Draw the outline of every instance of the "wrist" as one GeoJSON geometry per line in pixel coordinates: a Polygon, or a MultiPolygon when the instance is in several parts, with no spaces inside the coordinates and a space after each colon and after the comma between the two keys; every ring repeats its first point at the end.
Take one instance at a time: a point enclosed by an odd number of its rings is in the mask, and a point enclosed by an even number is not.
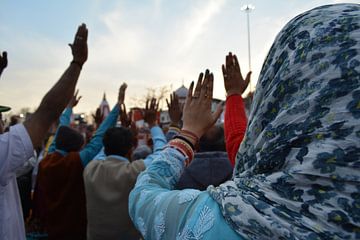
{"type": "Polygon", "coordinates": [[[226,91],[226,96],[229,97],[233,95],[240,95],[241,96],[242,95],[242,91],[238,90],[228,90],[230,91],[226,91]]]}
{"type": "Polygon", "coordinates": [[[180,122],[173,122],[173,120],[170,124],[170,127],[175,127],[179,128],[180,124],[180,122]]]}
{"type": "Polygon", "coordinates": [[[194,147],[198,145],[199,141],[201,135],[197,135],[199,134],[197,133],[192,130],[188,130],[184,128],[180,131],[179,135],[187,139],[194,147]]]}
{"type": "Polygon", "coordinates": [[[79,62],[81,61],[76,60],[72,60],[70,64],[73,65],[77,66],[81,69],[82,69],[83,63],[79,62]]]}
{"type": "Polygon", "coordinates": [[[147,123],[149,128],[150,129],[154,127],[155,125],[156,127],[156,123],[147,123]]]}
{"type": "Polygon", "coordinates": [[[184,125],[181,129],[181,131],[187,131],[193,133],[199,140],[200,138],[203,134],[203,133],[204,132],[199,129],[194,128],[190,127],[188,127],[184,125]]]}

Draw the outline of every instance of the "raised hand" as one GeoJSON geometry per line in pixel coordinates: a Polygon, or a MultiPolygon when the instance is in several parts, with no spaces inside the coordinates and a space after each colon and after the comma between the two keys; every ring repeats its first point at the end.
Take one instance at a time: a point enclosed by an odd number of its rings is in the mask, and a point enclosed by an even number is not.
{"type": "Polygon", "coordinates": [[[92,114],[92,116],[96,125],[96,128],[100,126],[103,120],[104,116],[101,112],[101,109],[99,108],[97,108],[95,114],[92,114]]]}
{"type": "Polygon", "coordinates": [[[77,96],[79,92],[79,90],[76,90],[75,94],[73,96],[68,104],[68,106],[66,107],[70,108],[74,108],[78,103],[82,97],[82,96],[77,97],[77,96]]]}
{"type": "Polygon", "coordinates": [[[187,130],[195,134],[199,138],[212,126],[214,125],[217,120],[220,116],[223,109],[220,106],[215,113],[211,113],[211,108],[213,92],[213,74],[206,70],[205,75],[202,73],[200,73],[196,87],[194,93],[193,92],[194,83],[192,82],[190,86],[184,107],[183,114],[183,130],[187,130]]]}
{"type": "Polygon", "coordinates": [[[85,25],[83,22],[83,24],[79,26],[74,39],[73,43],[68,45],[71,47],[73,57],[73,61],[72,62],[79,65],[81,69],[82,66],[86,61],[88,57],[88,45],[87,47],[88,30],[85,25]]]}
{"type": "Polygon", "coordinates": [[[2,72],[7,66],[8,64],[7,56],[7,52],[5,50],[2,54],[2,57],[0,53],[0,76],[2,72]]]}
{"type": "Polygon", "coordinates": [[[182,110],[180,106],[178,96],[174,93],[170,95],[170,103],[169,103],[167,98],[166,101],[168,108],[169,115],[171,122],[171,124],[178,126],[179,126],[181,120],[182,114],[182,110]]]}
{"type": "Polygon", "coordinates": [[[156,125],[157,115],[157,114],[159,103],[156,103],[156,99],[154,98],[153,98],[150,100],[152,101],[148,100],[146,102],[146,106],[144,116],[144,120],[149,126],[149,128],[151,128],[156,125]],[[150,101],[150,105],[149,107],[149,102],[150,101]]]}
{"type": "Polygon", "coordinates": [[[246,76],[245,80],[243,79],[238,61],[236,55],[232,55],[231,51],[226,57],[226,61],[225,65],[222,65],[222,69],[224,80],[225,89],[228,96],[232,95],[237,94],[241,95],[246,89],[249,84],[252,71],[248,72],[247,76],[246,76]]]}
{"type": "Polygon", "coordinates": [[[126,82],[125,84],[124,82],[120,87],[118,97],[118,103],[120,108],[121,106],[124,102],[125,97],[125,93],[127,86],[126,82]]]}
{"type": "Polygon", "coordinates": [[[128,116],[125,104],[122,104],[120,107],[121,111],[120,118],[121,124],[122,126],[127,128],[128,127],[131,125],[131,119],[129,115],[128,116]]]}

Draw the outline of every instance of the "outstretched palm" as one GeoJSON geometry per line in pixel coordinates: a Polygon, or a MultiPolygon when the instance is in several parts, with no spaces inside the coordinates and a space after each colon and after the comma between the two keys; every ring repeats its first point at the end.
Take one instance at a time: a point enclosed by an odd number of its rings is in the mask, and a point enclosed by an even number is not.
{"type": "Polygon", "coordinates": [[[239,64],[236,55],[232,55],[231,51],[226,57],[226,61],[225,65],[222,65],[222,69],[223,73],[225,89],[228,97],[229,96],[234,94],[238,94],[240,95],[245,91],[248,86],[250,81],[251,71],[249,72],[248,73],[245,79],[242,76],[239,64]]]}

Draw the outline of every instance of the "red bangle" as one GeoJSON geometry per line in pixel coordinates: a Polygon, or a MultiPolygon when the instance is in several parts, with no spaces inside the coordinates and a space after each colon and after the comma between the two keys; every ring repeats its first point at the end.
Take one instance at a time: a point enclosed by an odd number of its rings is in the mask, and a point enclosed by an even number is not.
{"type": "Polygon", "coordinates": [[[185,156],[187,157],[187,160],[185,162],[185,166],[186,166],[191,162],[194,157],[194,153],[191,147],[184,141],[180,139],[174,139],[169,142],[169,146],[176,148],[179,151],[185,156]]]}

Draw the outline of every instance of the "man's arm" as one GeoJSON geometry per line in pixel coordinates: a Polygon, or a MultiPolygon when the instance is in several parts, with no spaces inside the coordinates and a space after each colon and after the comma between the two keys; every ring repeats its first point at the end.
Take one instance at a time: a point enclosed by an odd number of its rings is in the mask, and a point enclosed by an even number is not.
{"type": "Polygon", "coordinates": [[[79,97],[77,97],[78,93],[78,89],[75,94],[72,98],[64,111],[60,117],[59,124],[52,142],[48,150],[48,155],[56,150],[56,140],[59,128],[62,126],[69,126],[71,121],[71,116],[73,112],[72,110],[78,103],[81,98],[81,96],[79,97]]]}
{"type": "Polygon", "coordinates": [[[52,123],[58,119],[60,115],[70,100],[73,95],[77,81],[79,77],[82,65],[84,64],[87,59],[88,52],[87,49],[87,41],[88,31],[85,24],[82,24],[78,29],[73,43],[70,46],[72,50],[73,60],[70,65],[55,85],[49,91],[44,97],[41,102],[40,105],[31,118],[25,121],[24,125],[31,139],[33,146],[36,147],[41,145],[43,139],[52,123]]]}
{"type": "Polygon", "coordinates": [[[120,109],[121,104],[123,104],[125,96],[125,91],[127,87],[128,86],[124,83],[120,88],[118,98],[118,102],[107,117],[101,124],[95,133],[92,139],[91,140],[80,153],[80,157],[83,165],[85,167],[92,160],[93,160],[96,155],[100,151],[103,146],[102,140],[105,133],[107,129],[116,125],[117,120],[119,115],[120,109]]]}
{"type": "MultiPolygon", "coordinates": [[[[155,126],[150,129],[153,142],[153,153],[159,152],[160,151],[164,148],[167,143],[167,140],[162,130],[159,126],[155,126]]],[[[145,167],[148,167],[152,162],[154,158],[153,154],[149,154],[144,160],[144,163],[145,167]]]]}

